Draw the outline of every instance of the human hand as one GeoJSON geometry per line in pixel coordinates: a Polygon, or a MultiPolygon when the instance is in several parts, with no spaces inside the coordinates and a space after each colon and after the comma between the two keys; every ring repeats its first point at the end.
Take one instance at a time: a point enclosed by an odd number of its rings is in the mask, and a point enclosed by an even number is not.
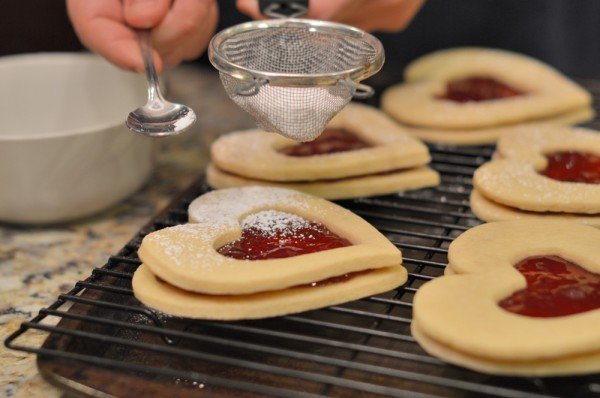
{"type": "Polygon", "coordinates": [[[158,72],[165,66],[172,67],[183,61],[196,58],[205,50],[217,24],[218,16],[218,8],[215,0],[67,0],[69,16],[77,34],[84,45],[121,68],[141,72],[145,69],[134,29],[152,29],[152,38],[155,64],[158,72]]]}
{"type": "MultiPolygon", "coordinates": [[[[322,19],[352,25],[367,31],[377,30],[382,31],[397,31],[406,27],[422,6],[425,0],[310,0],[307,18],[322,19]]],[[[257,0],[237,0],[237,8],[245,14],[255,19],[260,19],[264,18],[259,9],[257,0]]]]}

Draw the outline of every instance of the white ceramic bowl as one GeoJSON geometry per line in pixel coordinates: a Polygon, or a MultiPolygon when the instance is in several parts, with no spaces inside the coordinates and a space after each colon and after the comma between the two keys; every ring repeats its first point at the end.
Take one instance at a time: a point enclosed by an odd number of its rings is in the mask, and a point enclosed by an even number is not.
{"type": "Polygon", "coordinates": [[[123,124],[128,112],[145,103],[145,82],[142,76],[120,70],[95,55],[80,53],[41,53],[0,58],[0,221],[31,224],[64,222],[92,214],[114,204],[136,191],[149,177],[152,167],[152,139],[129,132],[123,124]]]}

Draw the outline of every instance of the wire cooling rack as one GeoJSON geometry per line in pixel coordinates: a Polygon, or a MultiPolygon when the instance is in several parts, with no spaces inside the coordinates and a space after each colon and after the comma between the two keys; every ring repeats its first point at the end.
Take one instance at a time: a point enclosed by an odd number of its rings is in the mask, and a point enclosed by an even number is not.
{"type": "Polygon", "coordinates": [[[48,378],[66,388],[93,395],[100,391],[117,396],[128,396],[134,389],[140,394],[185,396],[199,393],[244,396],[370,396],[374,395],[403,397],[466,396],[525,397],[591,395],[598,386],[592,377],[546,379],[491,377],[448,365],[424,353],[409,334],[412,299],[419,286],[443,273],[449,243],[460,233],[480,223],[469,209],[470,178],[475,168],[490,158],[492,147],[458,148],[436,146],[431,148],[433,167],[442,173],[442,185],[403,194],[338,202],[374,225],[404,252],[404,265],[409,269],[409,279],[406,285],[392,292],[325,309],[268,320],[241,322],[203,322],[163,316],[141,305],[132,295],[131,276],[140,263],[136,251],[143,236],[155,230],[185,222],[190,201],[209,189],[201,179],[139,233],[103,267],[95,269],[89,278],[81,282],[9,337],[5,344],[10,348],[37,353],[40,370],[48,378]],[[18,344],[18,336],[32,329],[48,332],[49,337],[41,348],[18,344]],[[58,325],[47,321],[60,318],[58,325]]]}
{"type": "Polygon", "coordinates": [[[90,277],[80,282],[10,336],[5,343],[7,347],[38,354],[38,369],[46,379],[71,392],[89,396],[212,396],[258,397],[267,396],[304,397],[322,396],[359,397],[512,397],[516,398],[600,396],[600,379],[598,375],[561,378],[518,378],[489,376],[450,365],[428,355],[416,343],[409,332],[413,296],[422,284],[441,275],[447,263],[447,249],[452,240],[466,230],[480,223],[470,210],[468,199],[473,171],[492,156],[493,147],[460,148],[436,145],[430,147],[434,168],[442,174],[442,184],[436,187],[400,194],[338,202],[367,220],[402,250],[410,278],[405,285],[391,292],[324,309],[271,319],[241,322],[207,322],[164,316],[143,306],[134,298],[131,288],[132,274],[140,263],[136,252],[143,236],[155,230],[186,222],[189,202],[209,189],[201,178],[144,228],[101,268],[94,269],[90,277]],[[41,348],[20,343],[23,333],[45,332],[49,335],[41,348]]]}

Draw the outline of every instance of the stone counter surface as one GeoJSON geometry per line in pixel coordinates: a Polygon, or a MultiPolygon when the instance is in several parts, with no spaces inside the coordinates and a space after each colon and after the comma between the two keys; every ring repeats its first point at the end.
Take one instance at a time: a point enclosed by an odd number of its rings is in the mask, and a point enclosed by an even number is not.
{"type": "MultiPolygon", "coordinates": [[[[58,295],[71,289],[75,283],[88,277],[92,269],[104,265],[109,256],[117,252],[145,224],[176,195],[202,174],[208,160],[208,146],[219,134],[255,126],[252,119],[234,105],[227,97],[215,71],[196,65],[184,65],[167,73],[168,98],[191,106],[197,112],[198,120],[191,130],[176,137],[156,139],[156,163],[154,173],[144,188],[123,202],[92,217],[76,222],[48,227],[28,227],[0,224],[0,337],[2,341],[19,327],[21,323],[34,317],[40,309],[53,303],[58,295]]],[[[45,382],[37,372],[34,355],[8,350],[2,345],[0,349],[0,397],[59,397],[62,393],[45,382]]],[[[45,333],[28,332],[17,342],[30,346],[40,346],[46,337],[45,333]]]]}

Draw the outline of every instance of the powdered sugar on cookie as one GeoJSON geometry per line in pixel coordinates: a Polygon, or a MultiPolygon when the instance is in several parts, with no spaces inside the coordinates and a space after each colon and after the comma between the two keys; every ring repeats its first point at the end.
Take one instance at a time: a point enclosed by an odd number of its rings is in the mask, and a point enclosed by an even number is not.
{"type": "Polygon", "coordinates": [[[280,289],[321,280],[359,270],[384,267],[401,262],[401,252],[373,227],[346,209],[323,199],[288,189],[253,186],[212,191],[201,196],[191,203],[188,210],[190,223],[166,228],[151,233],[144,238],[137,255],[153,274],[169,284],[188,291],[216,295],[247,294],[280,289]],[[223,255],[221,249],[233,243],[246,244],[253,250],[258,245],[269,245],[282,250],[297,248],[299,239],[308,249],[294,256],[269,257],[253,260],[223,255]],[[267,232],[265,241],[262,233],[254,234],[255,229],[267,232]],[[333,247],[335,239],[346,241],[333,247]],[[319,233],[326,236],[322,239],[318,237],[319,233]],[[328,250],[338,247],[345,250],[328,250]]]}
{"type": "MultiPolygon", "coordinates": [[[[266,235],[288,230],[290,235],[296,230],[310,226],[309,221],[297,215],[277,210],[283,206],[291,204],[298,210],[307,210],[307,205],[302,194],[296,191],[286,189],[258,187],[245,187],[220,190],[207,193],[191,203],[188,210],[190,223],[172,227],[150,234],[144,239],[147,245],[151,242],[159,246],[161,251],[176,265],[192,265],[196,269],[209,267],[226,262],[225,257],[219,255],[214,256],[216,247],[212,245],[217,238],[229,232],[253,227],[264,231],[266,235]]],[[[321,214],[312,209],[312,213],[317,216],[321,214]]]]}
{"type": "Polygon", "coordinates": [[[530,129],[524,129],[507,134],[503,138],[498,141],[497,152],[501,157],[508,157],[523,160],[531,163],[538,167],[545,167],[547,162],[545,159],[544,154],[563,151],[577,151],[593,153],[600,155],[600,135],[594,130],[583,128],[572,128],[564,127],[560,128],[554,127],[547,126],[530,129]]]}
{"type": "Polygon", "coordinates": [[[171,259],[172,263],[178,266],[189,259],[192,255],[194,266],[199,267],[207,266],[201,253],[195,250],[198,245],[208,243],[207,236],[204,231],[198,224],[183,224],[153,233],[144,238],[148,245],[149,243],[158,245],[163,252],[171,259]],[[185,239],[173,239],[177,236],[185,237],[185,239]],[[168,233],[160,232],[168,229],[168,233]]]}
{"type": "Polygon", "coordinates": [[[299,216],[289,213],[272,210],[267,210],[252,214],[244,219],[242,223],[242,229],[254,229],[259,231],[263,236],[272,236],[277,235],[284,236],[293,235],[296,230],[303,228],[309,228],[311,224],[309,221],[299,216]]]}
{"type": "Polygon", "coordinates": [[[257,187],[251,187],[225,189],[211,192],[197,199],[191,203],[188,210],[190,222],[201,224],[206,227],[215,227],[233,223],[237,224],[245,216],[253,212],[281,207],[282,204],[293,202],[302,207],[303,203],[300,199],[301,194],[296,191],[286,189],[257,187]]]}
{"type": "Polygon", "coordinates": [[[600,201],[600,186],[592,184],[585,184],[557,181],[540,174],[533,165],[522,160],[513,158],[492,161],[480,167],[475,173],[473,181],[475,188],[487,197],[499,203],[524,210],[594,214],[599,212],[597,206],[600,201]]]}
{"type": "Polygon", "coordinates": [[[427,147],[408,133],[380,111],[374,108],[352,103],[328,124],[328,129],[343,129],[356,138],[369,144],[367,148],[301,157],[287,155],[280,150],[297,145],[294,141],[277,135],[258,130],[251,130],[227,134],[215,141],[211,147],[211,162],[220,170],[239,176],[266,181],[313,181],[351,177],[387,171],[419,167],[429,163],[430,159],[427,147]]]}

